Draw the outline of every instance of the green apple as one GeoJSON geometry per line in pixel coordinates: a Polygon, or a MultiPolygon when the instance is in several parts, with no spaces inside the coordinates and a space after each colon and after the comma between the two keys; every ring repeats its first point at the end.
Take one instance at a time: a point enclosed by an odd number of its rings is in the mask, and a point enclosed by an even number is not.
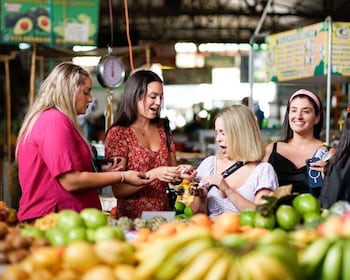
{"type": "Polygon", "coordinates": [[[84,227],[76,227],[71,229],[66,233],[67,243],[69,244],[73,242],[73,241],[82,240],[87,240],[86,228],[84,227]]]}
{"type": "Polygon", "coordinates": [[[244,209],[239,213],[240,221],[240,225],[243,226],[254,226],[254,222],[256,213],[256,211],[252,209],[244,209]]]}
{"type": "Polygon", "coordinates": [[[102,226],[106,226],[108,223],[108,219],[107,215],[102,212],[101,210],[94,208],[85,208],[80,212],[80,216],[82,217],[87,228],[90,228],[94,229],[98,228],[102,226]]]}
{"type": "Polygon", "coordinates": [[[91,243],[94,243],[95,241],[95,229],[87,228],[86,229],[86,240],[91,243]]]}
{"type": "Polygon", "coordinates": [[[68,231],[73,228],[80,227],[85,227],[84,221],[82,217],[81,217],[79,213],[73,210],[66,209],[61,211],[60,211],[57,216],[57,226],[62,229],[68,231]]]}
{"type": "Polygon", "coordinates": [[[123,237],[125,238],[124,232],[118,227],[107,226],[104,226],[100,227],[95,230],[95,234],[94,236],[95,242],[98,242],[104,240],[122,239],[123,237]]]}
{"type": "Polygon", "coordinates": [[[39,228],[35,226],[31,225],[27,224],[29,225],[25,225],[20,231],[20,234],[23,236],[27,236],[36,237],[38,238],[45,237],[45,232],[39,228]]]}
{"type": "Polygon", "coordinates": [[[46,237],[49,241],[52,246],[63,246],[67,245],[67,240],[66,235],[67,235],[65,231],[60,228],[56,227],[47,230],[45,235],[46,237]]]}

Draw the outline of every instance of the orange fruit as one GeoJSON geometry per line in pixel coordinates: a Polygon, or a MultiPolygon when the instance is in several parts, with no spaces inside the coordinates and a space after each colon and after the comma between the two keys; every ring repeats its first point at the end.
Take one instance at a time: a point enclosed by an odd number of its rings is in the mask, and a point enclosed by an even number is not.
{"type": "Polygon", "coordinates": [[[212,232],[213,236],[219,239],[230,233],[234,233],[239,231],[240,227],[240,221],[239,214],[237,213],[229,212],[225,212],[221,214],[215,217],[215,218],[212,225],[212,232]]]}
{"type": "Polygon", "coordinates": [[[294,228],[300,221],[300,214],[290,205],[280,205],[277,210],[276,213],[276,220],[279,227],[285,230],[290,230],[294,228]]]}
{"type": "Polygon", "coordinates": [[[191,225],[195,225],[202,226],[210,228],[212,224],[212,221],[209,216],[203,213],[198,213],[189,218],[189,222],[191,225]]]}

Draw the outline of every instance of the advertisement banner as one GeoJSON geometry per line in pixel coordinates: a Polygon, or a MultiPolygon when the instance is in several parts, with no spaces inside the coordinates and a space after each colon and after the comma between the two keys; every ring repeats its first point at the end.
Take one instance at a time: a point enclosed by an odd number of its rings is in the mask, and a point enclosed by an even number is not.
{"type": "MultiPolygon", "coordinates": [[[[329,37],[328,26],[328,22],[323,22],[300,28],[275,34],[268,36],[266,40],[267,46],[267,51],[266,60],[268,76],[271,81],[280,82],[327,75],[328,47],[328,41],[329,37]]],[[[333,75],[346,76],[350,76],[350,23],[346,22],[332,22],[332,66],[331,70],[333,75]]]]}
{"type": "Polygon", "coordinates": [[[23,42],[32,43],[39,43],[51,46],[90,45],[97,45],[97,36],[99,17],[99,0],[53,0],[49,1],[39,0],[30,1],[24,0],[1,0],[0,18],[1,22],[0,29],[0,43],[10,44],[23,42]]]}
{"type": "Polygon", "coordinates": [[[324,75],[325,57],[327,38],[327,25],[323,23],[316,24],[268,36],[266,40],[267,46],[267,53],[266,58],[268,75],[271,81],[279,82],[298,79],[315,76],[316,75],[324,75]]]}

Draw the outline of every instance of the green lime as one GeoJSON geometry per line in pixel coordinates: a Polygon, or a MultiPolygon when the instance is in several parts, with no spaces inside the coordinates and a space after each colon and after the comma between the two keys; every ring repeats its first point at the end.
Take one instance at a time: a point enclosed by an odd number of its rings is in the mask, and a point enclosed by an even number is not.
{"type": "Polygon", "coordinates": [[[306,212],[303,216],[303,220],[304,224],[312,224],[320,222],[324,219],[320,211],[308,211],[310,212],[306,212]]]}
{"type": "Polygon", "coordinates": [[[277,210],[276,213],[276,220],[279,227],[285,230],[290,230],[294,228],[300,221],[300,214],[290,205],[280,205],[277,210]]]}
{"type": "Polygon", "coordinates": [[[252,209],[244,209],[246,210],[242,210],[239,214],[240,220],[240,225],[243,226],[254,226],[254,222],[256,213],[256,211],[252,209]]]}
{"type": "Polygon", "coordinates": [[[188,205],[187,205],[184,210],[184,215],[188,218],[192,217],[194,214],[190,206],[188,205]]]}
{"type": "Polygon", "coordinates": [[[276,215],[272,214],[268,216],[262,216],[261,214],[257,212],[255,216],[254,223],[254,227],[262,228],[271,229],[275,228],[276,222],[275,216],[276,215]]]}
{"type": "Polygon", "coordinates": [[[174,205],[174,210],[176,213],[177,214],[183,214],[184,212],[184,208],[185,210],[186,205],[183,201],[177,200],[174,205]]]}
{"type": "Polygon", "coordinates": [[[298,195],[293,199],[292,204],[292,206],[302,215],[303,215],[307,212],[312,212],[310,211],[316,212],[316,211],[320,212],[320,204],[316,197],[314,196],[310,193],[303,193],[298,195]]]}

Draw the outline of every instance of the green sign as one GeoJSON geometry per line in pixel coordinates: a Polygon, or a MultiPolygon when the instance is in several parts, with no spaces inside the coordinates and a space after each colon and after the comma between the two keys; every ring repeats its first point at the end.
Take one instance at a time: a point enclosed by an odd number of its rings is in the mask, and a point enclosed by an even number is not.
{"type": "Polygon", "coordinates": [[[97,37],[99,10],[99,0],[50,0],[52,1],[36,0],[31,1],[23,0],[1,0],[0,18],[1,22],[0,29],[0,43],[17,43],[21,42],[34,43],[39,43],[49,45],[59,46],[76,45],[97,45],[97,37]]]}

